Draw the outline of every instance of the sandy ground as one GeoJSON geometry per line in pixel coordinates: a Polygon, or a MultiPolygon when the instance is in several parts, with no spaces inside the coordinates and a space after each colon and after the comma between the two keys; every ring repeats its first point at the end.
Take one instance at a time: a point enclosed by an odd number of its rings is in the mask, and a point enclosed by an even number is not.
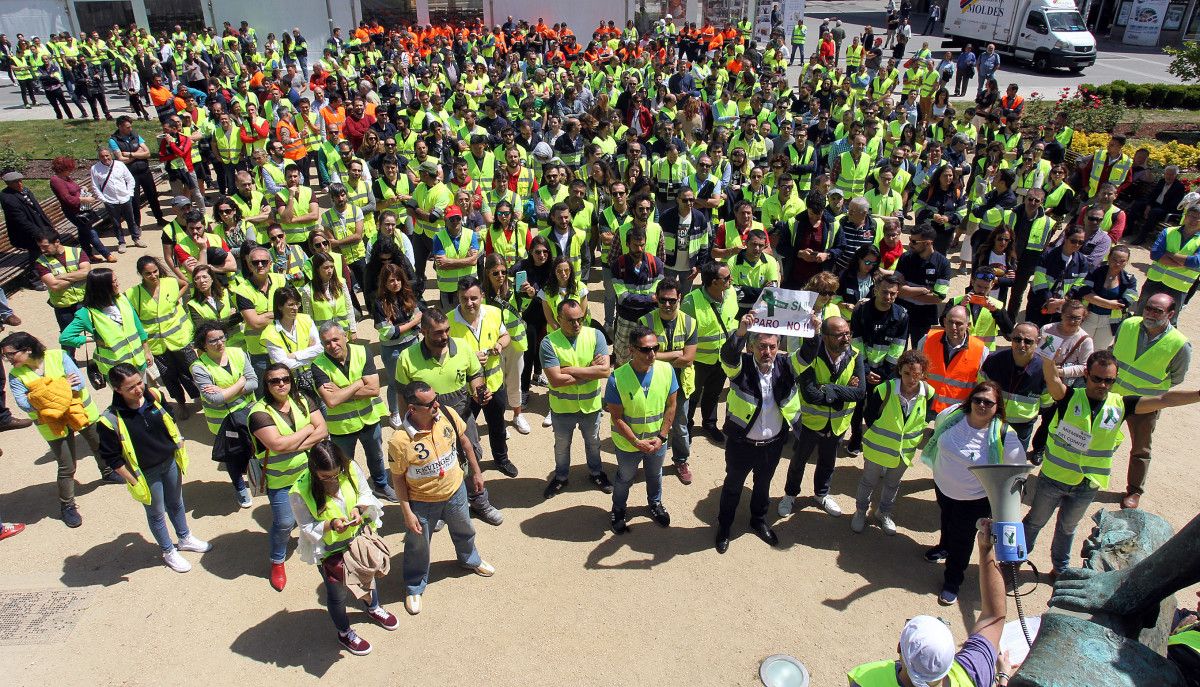
{"type": "MultiPolygon", "coordinates": [[[[571,487],[547,503],[540,494],[552,467],[551,432],[539,425],[546,406],[544,390],[534,387],[529,437],[512,430],[511,454],[522,474],[511,480],[490,469],[486,472],[493,501],[507,517],[499,528],[478,523],[478,547],[499,572],[488,580],[458,569],[447,534],[435,536],[431,580],[420,616],[404,614],[400,562],[404,529],[398,506],[386,507],[382,532],[394,552],[393,574],[381,584],[382,600],[401,617],[398,632],[387,633],[354,610],[351,622],[376,648],[363,659],[338,650],[317,571],[291,556],[287,590],[277,594],[268,584],[267,534],[271,511],[263,496],[248,510],[239,510],[226,476],[209,460],[211,440],[199,415],[183,423],[192,462],[184,490],[191,527],[215,546],[207,555],[185,554],[196,566],[185,576],[166,569],[147,529],[142,508],[121,487],[102,485],[91,457],[80,462],[78,503],[85,521],[80,529],[67,529],[58,518],[53,461],[34,428],[2,434],[4,487],[0,487],[0,509],[5,520],[27,522],[27,532],[1,544],[0,589],[92,587],[92,602],[63,643],[7,646],[0,657],[0,670],[11,685],[100,683],[109,685],[312,683],[325,677],[344,685],[393,679],[413,684],[466,683],[498,685],[607,684],[756,685],[759,661],[775,652],[795,655],[810,667],[814,685],[845,685],[844,671],[858,663],[892,656],[903,621],[922,612],[946,617],[961,640],[980,608],[973,565],[957,608],[936,605],[942,570],[920,556],[937,539],[937,514],[930,471],[919,463],[906,476],[897,510],[898,534],[889,538],[873,527],[858,536],[849,531],[849,517],[832,518],[808,506],[775,526],[783,545],[773,550],[746,531],[748,491],[744,495],[730,551],[718,556],[712,546],[724,451],[702,438],[693,440],[695,483],[685,487],[668,473],[663,498],[674,519],[667,531],[646,519],[642,482],[631,493],[632,532],[617,538],[607,529],[610,498],[587,486],[581,446],[576,441],[571,487]]],[[[1166,412],[1158,426],[1154,467],[1143,504],[1179,528],[1198,511],[1187,440],[1198,423],[1196,408],[1166,412]]],[[[43,294],[23,290],[11,297],[25,329],[51,342],[58,333],[43,294]]],[[[840,457],[832,491],[847,512],[860,471],[860,461],[840,457]]],[[[1124,481],[1127,448],[1118,452],[1113,489],[1089,510],[1114,508],[1124,481]]],[[[116,266],[123,285],[136,283],[132,250],[116,266]]],[[[1043,608],[1050,590],[1043,584],[1025,599],[1032,614],[1043,608]]],[[[1049,531],[1032,560],[1047,571],[1049,531]]],[[[1184,332],[1199,332],[1195,308],[1183,316],[1184,332]]],[[[604,440],[604,459],[610,475],[615,466],[610,440],[604,440]]],[[[781,496],[786,460],[777,472],[772,496],[781,496]]],[[[1134,262],[1144,271],[1147,253],[1138,249],[1134,262]]],[[[951,292],[962,292],[966,277],[957,277],[951,292]]],[[[157,253],[158,231],[146,235],[157,253]]],[[[111,392],[101,391],[97,402],[108,403],[111,392]]],[[[1187,386],[1200,383],[1194,367],[1187,386]]]]}

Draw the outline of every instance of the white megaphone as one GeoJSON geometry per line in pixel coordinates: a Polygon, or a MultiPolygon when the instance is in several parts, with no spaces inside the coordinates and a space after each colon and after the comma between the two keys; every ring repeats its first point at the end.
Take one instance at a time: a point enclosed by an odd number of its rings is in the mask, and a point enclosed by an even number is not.
{"type": "Polygon", "coordinates": [[[1003,563],[1013,563],[1025,561],[1028,556],[1020,514],[1022,488],[1029,472],[1033,469],[1033,465],[987,464],[969,467],[986,491],[992,513],[994,546],[997,561],[1003,563]]]}

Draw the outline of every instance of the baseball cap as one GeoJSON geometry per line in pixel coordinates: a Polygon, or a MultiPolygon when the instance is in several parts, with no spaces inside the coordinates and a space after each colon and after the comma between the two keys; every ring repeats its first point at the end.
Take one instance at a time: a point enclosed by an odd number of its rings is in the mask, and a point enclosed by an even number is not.
{"type": "Polygon", "coordinates": [[[941,620],[932,616],[922,615],[911,619],[905,624],[899,640],[901,660],[911,680],[915,687],[928,687],[929,682],[942,679],[949,673],[954,660],[955,644],[953,636],[948,626],[941,620]]]}
{"type": "Polygon", "coordinates": [[[444,218],[457,217],[462,218],[462,211],[460,207],[456,205],[448,205],[444,212],[444,218]]]}
{"type": "Polygon", "coordinates": [[[421,163],[419,168],[422,173],[434,175],[438,174],[438,166],[435,161],[428,159],[421,163]]]}
{"type": "Polygon", "coordinates": [[[828,197],[836,195],[840,197],[844,197],[845,195],[844,191],[838,187],[833,187],[827,192],[826,196],[828,197]]]}
{"type": "Polygon", "coordinates": [[[172,207],[185,207],[191,205],[192,203],[191,199],[185,196],[177,196],[172,199],[171,203],[172,207]]]}

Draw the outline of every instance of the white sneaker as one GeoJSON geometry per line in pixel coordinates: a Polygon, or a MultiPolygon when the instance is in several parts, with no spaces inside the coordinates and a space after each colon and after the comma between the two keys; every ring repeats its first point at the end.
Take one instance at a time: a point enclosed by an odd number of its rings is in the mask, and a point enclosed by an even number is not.
{"type": "Polygon", "coordinates": [[[235,491],[240,508],[245,509],[252,507],[252,495],[248,487],[244,487],[236,492],[235,491]]]}
{"type": "Polygon", "coordinates": [[[820,497],[815,497],[816,505],[824,510],[829,515],[835,517],[841,516],[843,513],[840,507],[833,498],[833,497],[827,494],[827,495],[820,497]]]}
{"type": "Polygon", "coordinates": [[[192,568],[191,564],[184,558],[181,555],[177,549],[173,549],[163,554],[164,561],[167,566],[176,572],[181,573],[189,572],[192,568]]]}
{"type": "Polygon", "coordinates": [[[406,611],[411,615],[416,615],[420,613],[421,607],[422,595],[407,595],[404,604],[406,611]]]}
{"type": "Polygon", "coordinates": [[[483,577],[489,577],[493,576],[495,572],[495,567],[485,561],[481,560],[480,564],[474,567],[463,564],[461,567],[465,569],[473,571],[476,574],[483,577]]]}
{"type": "Polygon", "coordinates": [[[552,416],[550,411],[548,411],[544,418],[542,422],[542,427],[550,427],[552,424],[552,416]]]}
{"type": "Polygon", "coordinates": [[[513,425],[520,434],[527,435],[531,433],[531,428],[528,422],[523,415],[517,415],[513,420],[513,425]]]}
{"type": "Polygon", "coordinates": [[[442,519],[437,519],[433,527],[433,530],[435,533],[443,530],[445,526],[445,523],[442,519]]]}
{"type": "Polygon", "coordinates": [[[204,553],[212,549],[211,543],[197,538],[190,533],[178,542],[177,549],[181,551],[204,553]]]}
{"type": "Polygon", "coordinates": [[[880,527],[886,535],[892,536],[896,534],[896,526],[890,514],[877,514],[877,520],[880,527]]]}
{"type": "Polygon", "coordinates": [[[511,434],[509,428],[505,427],[505,437],[506,441],[511,439],[511,434]]]}
{"type": "Polygon", "coordinates": [[[780,517],[786,517],[792,513],[794,508],[795,498],[794,496],[785,495],[780,499],[777,510],[780,517]]]}
{"type": "Polygon", "coordinates": [[[389,424],[392,429],[400,429],[402,422],[402,417],[399,411],[392,413],[389,420],[389,424]]]}
{"type": "Polygon", "coordinates": [[[853,532],[860,533],[864,531],[866,524],[867,515],[865,511],[856,510],[851,521],[851,528],[853,532]]]}

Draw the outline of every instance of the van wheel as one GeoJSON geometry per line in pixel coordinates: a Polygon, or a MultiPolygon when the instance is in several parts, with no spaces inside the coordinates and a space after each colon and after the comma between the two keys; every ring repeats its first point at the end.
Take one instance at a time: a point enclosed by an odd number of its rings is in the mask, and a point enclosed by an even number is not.
{"type": "Polygon", "coordinates": [[[1050,70],[1048,56],[1043,53],[1035,53],[1035,54],[1031,61],[1033,69],[1039,72],[1046,72],[1050,70]]]}

